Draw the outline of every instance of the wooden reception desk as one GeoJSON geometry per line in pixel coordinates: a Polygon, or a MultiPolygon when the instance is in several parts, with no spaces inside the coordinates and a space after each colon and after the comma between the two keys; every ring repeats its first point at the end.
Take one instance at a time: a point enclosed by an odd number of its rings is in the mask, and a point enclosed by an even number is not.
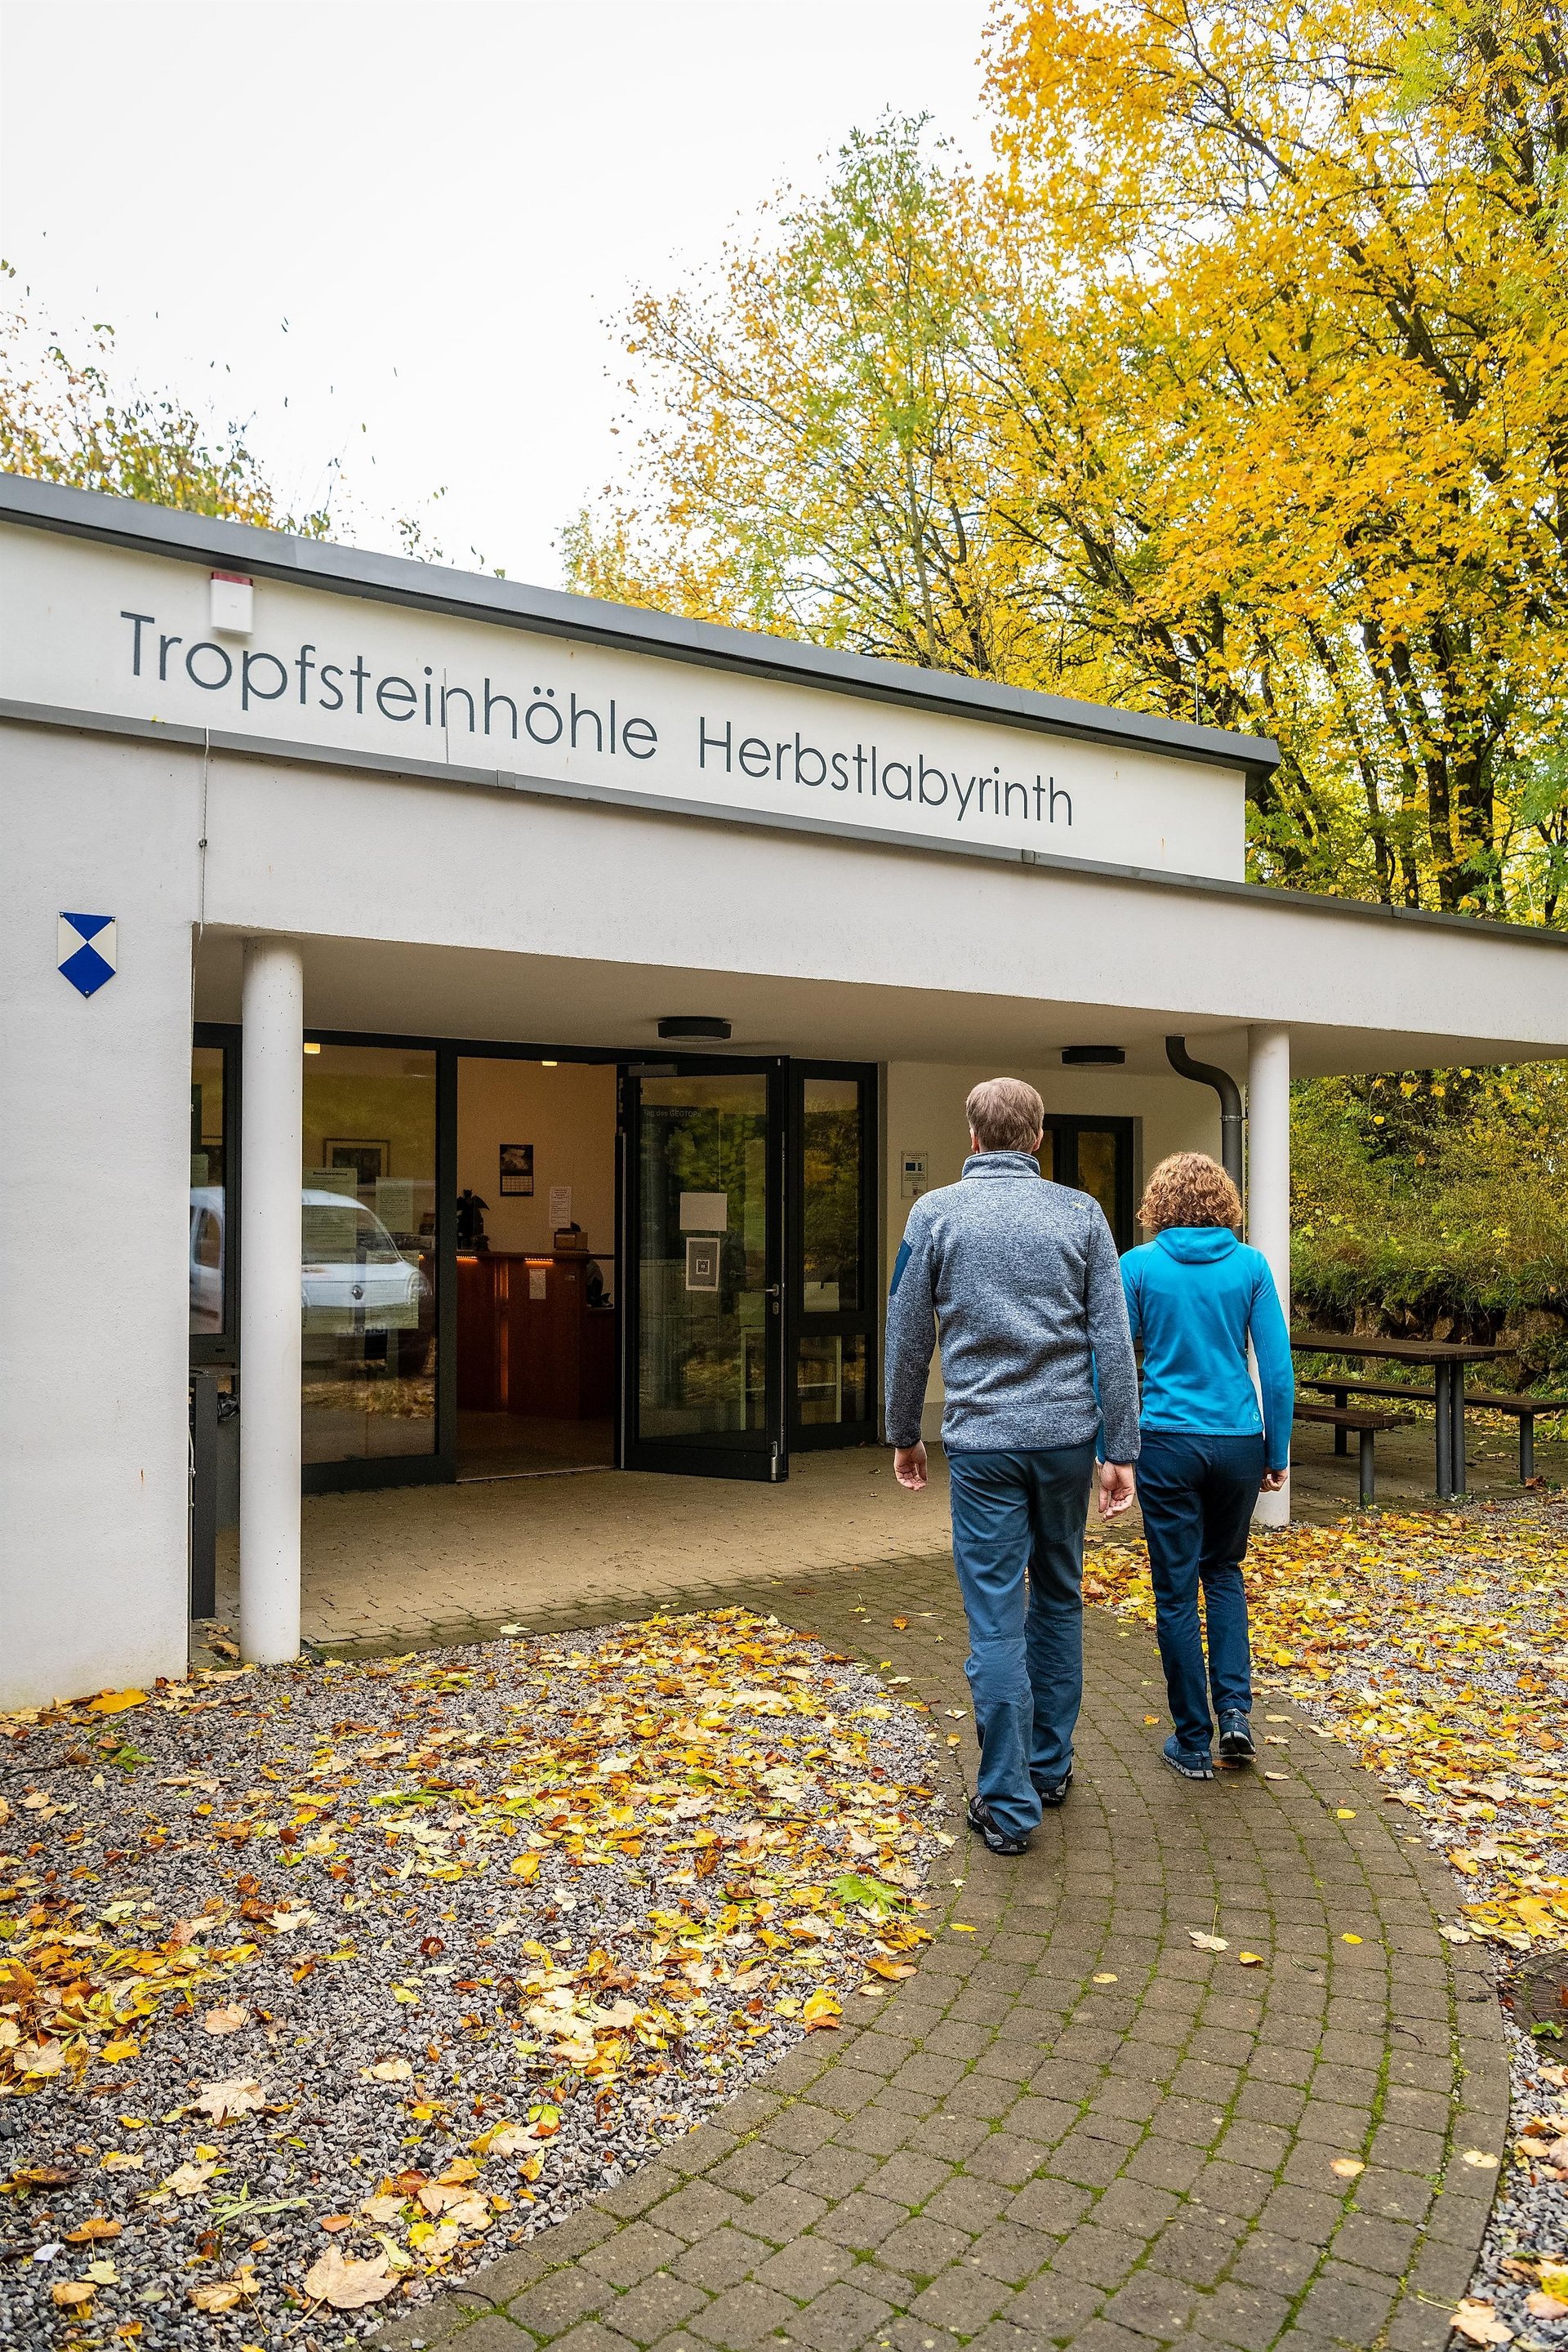
{"type": "Polygon", "coordinates": [[[563,1420],[593,1420],[611,1417],[614,1408],[616,1311],[613,1306],[589,1307],[586,1292],[589,1258],[581,1253],[549,1255],[493,1252],[458,1258],[458,1402],[460,1410],[500,1412],[563,1420]]]}

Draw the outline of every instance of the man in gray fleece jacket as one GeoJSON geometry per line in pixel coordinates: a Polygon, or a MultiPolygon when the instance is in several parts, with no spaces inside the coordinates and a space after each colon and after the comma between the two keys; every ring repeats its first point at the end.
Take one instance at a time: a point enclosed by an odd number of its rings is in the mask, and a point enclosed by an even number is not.
{"type": "Polygon", "coordinates": [[[954,1559],[970,1629],[969,1676],[981,1754],[970,1822],[994,1853],[1022,1853],[1045,1806],[1060,1805],[1071,1782],[1072,1738],[1082,1696],[1082,1537],[1102,1421],[1101,1516],[1129,1507],[1140,1441],[1137,1375],[1115,1244],[1100,1206],[1089,1195],[1042,1180],[1036,1154],[1043,1139],[1043,1104],[1036,1090],[1017,1080],[998,1077],[974,1088],[966,1104],[973,1149],[959,1181],[916,1201],[894,1266],[886,1331],[886,1421],[900,1484],[917,1490],[927,1483],[921,1419],[933,1343],[939,1337],[945,1398],[941,1437],[949,1460],[954,1559]]]}

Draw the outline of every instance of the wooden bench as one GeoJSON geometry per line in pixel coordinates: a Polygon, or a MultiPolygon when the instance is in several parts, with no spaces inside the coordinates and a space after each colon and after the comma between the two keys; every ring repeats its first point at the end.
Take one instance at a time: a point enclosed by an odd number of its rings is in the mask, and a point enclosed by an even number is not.
{"type": "MultiPolygon", "coordinates": [[[[1331,1377],[1300,1380],[1298,1388],[1323,1392],[1331,1397],[1335,1407],[1343,1410],[1349,1397],[1410,1401],[1435,1406],[1436,1391],[1396,1383],[1331,1377]]],[[[1344,1455],[1348,1450],[1346,1427],[1341,1426],[1335,1430],[1334,1449],[1336,1454],[1344,1455]]]]}
{"type": "MultiPolygon", "coordinates": [[[[1521,1483],[1534,1477],[1534,1423],[1537,1414],[1568,1412],[1568,1402],[1528,1394],[1491,1393],[1468,1389],[1465,1393],[1465,1406],[1495,1411],[1514,1416],[1520,1423],[1519,1454],[1521,1483]]],[[[1300,1380],[1299,1387],[1331,1395],[1336,1407],[1342,1408],[1348,1396],[1436,1403],[1436,1391],[1392,1382],[1365,1381],[1331,1377],[1300,1380]]],[[[1344,1428],[1336,1429],[1335,1452],[1343,1454],[1347,1449],[1344,1428]]]]}
{"type": "Polygon", "coordinates": [[[1467,1407],[1501,1412],[1519,1420],[1519,1472],[1521,1483],[1526,1483],[1534,1476],[1534,1424],[1537,1414],[1568,1412],[1568,1401],[1522,1394],[1490,1393],[1467,1390],[1465,1400],[1467,1407]]]}
{"type": "Polygon", "coordinates": [[[1298,1401],[1293,1411],[1295,1419],[1331,1426],[1336,1431],[1336,1450],[1341,1450],[1338,1442],[1344,1433],[1354,1432],[1358,1438],[1360,1501],[1363,1507],[1370,1507],[1375,1500],[1374,1434],[1396,1426],[1391,1417],[1355,1409],[1305,1404],[1298,1401]]]}

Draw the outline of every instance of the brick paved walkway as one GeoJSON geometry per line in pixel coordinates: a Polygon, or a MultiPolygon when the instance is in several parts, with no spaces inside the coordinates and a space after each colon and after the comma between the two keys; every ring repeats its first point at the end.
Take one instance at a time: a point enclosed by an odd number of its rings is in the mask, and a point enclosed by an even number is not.
{"type": "MultiPolygon", "coordinates": [[[[425,2344],[447,2352],[745,2351],[787,2343],[824,2352],[942,2352],[973,2339],[991,2352],[1150,2352],[1156,2344],[1436,2352],[1474,2262],[1496,2176],[1462,2154],[1503,2149],[1508,2091],[1499,2015],[1475,1946],[1450,1948],[1435,1930],[1456,1899],[1450,1881],[1334,1743],[1317,1738],[1287,1705],[1264,1706],[1290,1746],[1263,1752],[1289,1780],[1229,1774],[1209,1786],[1179,1783],[1161,1763],[1162,1690],[1152,1641],[1091,1610],[1077,1788],[1021,1862],[954,1846],[930,1916],[936,1936],[915,1977],[835,2034],[814,2034],[712,2120],[564,2224],[384,2333],[386,2352],[425,2344]],[[1216,1927],[1228,1952],[1201,1954],[1187,1931],[1216,1927]],[[1334,2158],[1362,2159],[1359,2176],[1336,2175],[1334,2158]]],[[[768,1595],[778,1613],[910,1676],[932,1706],[962,1701],[963,1640],[949,1563],[883,1566],[768,1595]],[[894,1633],[892,1612],[937,1611],[894,1633]]]]}

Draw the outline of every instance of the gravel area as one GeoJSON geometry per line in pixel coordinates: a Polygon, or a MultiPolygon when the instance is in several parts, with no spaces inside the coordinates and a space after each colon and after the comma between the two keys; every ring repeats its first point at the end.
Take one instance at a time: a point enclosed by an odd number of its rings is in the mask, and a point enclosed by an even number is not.
{"type": "Polygon", "coordinates": [[[371,1662],[220,1675],[0,1721],[0,2341],[6,2346],[328,2347],[353,2341],[408,2303],[549,2226],[704,2116],[808,2030],[831,2030],[844,2002],[881,1998],[926,1937],[918,1890],[948,1833],[931,1785],[936,1743],[923,1709],[897,1686],[775,1622],[734,1610],[371,1662]]]}
{"type": "Polygon", "coordinates": [[[1510,2046],[1513,2146],[1492,2212],[1469,2300],[1475,2316],[1458,2339],[1513,2345],[1518,2352],[1553,2352],[1568,2344],[1568,2071],[1554,2053],[1561,2046],[1553,2037],[1540,2042],[1505,2005],[1505,2027],[1510,2046]]]}

